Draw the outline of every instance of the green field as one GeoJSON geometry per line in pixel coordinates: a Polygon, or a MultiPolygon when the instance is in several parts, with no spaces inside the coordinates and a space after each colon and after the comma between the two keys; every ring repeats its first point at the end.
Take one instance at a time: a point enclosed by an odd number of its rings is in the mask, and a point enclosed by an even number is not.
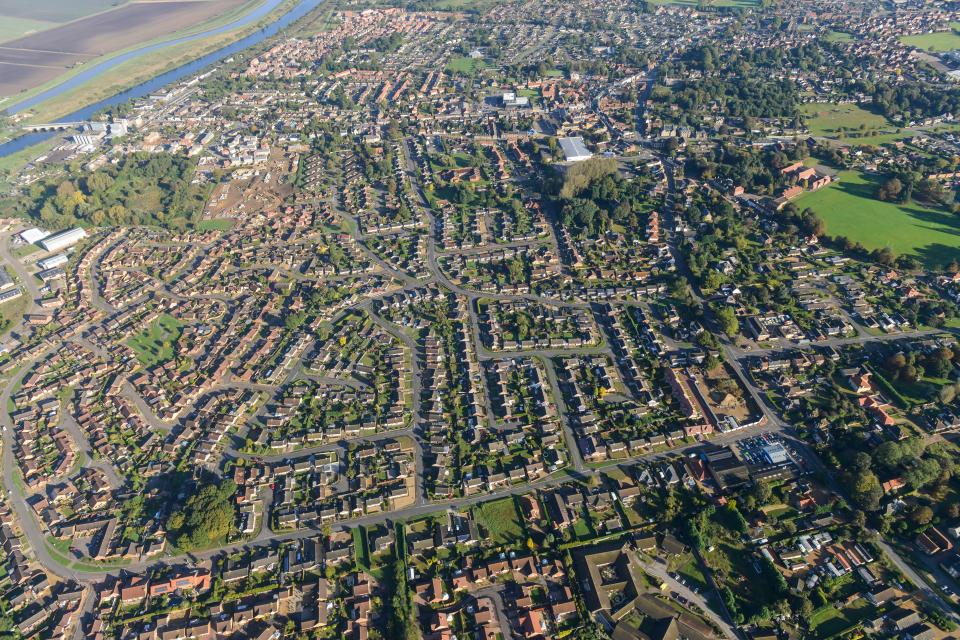
{"type": "Polygon", "coordinates": [[[865,599],[859,598],[848,606],[838,610],[830,604],[814,612],[809,621],[812,637],[822,639],[831,637],[848,630],[857,624],[872,617],[876,612],[875,608],[865,599]]]}
{"type": "Polygon", "coordinates": [[[466,57],[452,58],[445,67],[448,72],[470,75],[485,68],[486,64],[483,60],[466,57]]]}
{"type": "Polygon", "coordinates": [[[828,42],[852,42],[854,39],[852,35],[848,33],[839,31],[835,31],[831,30],[825,35],[824,39],[828,42]]]}
{"type": "Polygon", "coordinates": [[[800,209],[811,208],[825,221],[827,233],[832,236],[844,236],[872,250],[889,247],[896,253],[913,255],[930,267],[945,265],[955,258],[960,247],[960,218],[942,209],[936,209],[913,202],[904,205],[876,200],[877,179],[856,171],[843,171],[838,174],[836,182],[818,191],[803,195],[794,202],[800,209]]]}
{"type": "Polygon", "coordinates": [[[127,0],[48,0],[30,3],[23,0],[0,0],[0,23],[13,19],[17,19],[55,23],[65,23],[108,10],[126,4],[127,0]]]}
{"type": "Polygon", "coordinates": [[[11,41],[31,33],[47,29],[56,25],[50,22],[39,20],[0,15],[0,43],[11,41]]]}
{"type": "Polygon", "coordinates": [[[487,531],[489,539],[496,544],[515,544],[523,541],[523,529],[513,496],[478,505],[473,511],[478,524],[487,531]]]}
{"type": "Polygon", "coordinates": [[[810,103],[803,105],[800,110],[805,119],[808,128],[812,136],[834,137],[845,130],[857,135],[863,132],[878,131],[885,127],[889,127],[890,123],[884,117],[866,110],[855,104],[810,103]],[[864,130],[859,128],[864,124],[864,130]]]}
{"type": "Polygon", "coordinates": [[[232,229],[234,224],[234,220],[221,218],[219,219],[212,219],[202,220],[197,223],[196,226],[197,231],[228,231],[232,229]]]}
{"type": "Polygon", "coordinates": [[[919,49],[927,51],[943,52],[960,49],[960,34],[957,33],[958,23],[951,23],[952,31],[913,35],[901,37],[901,42],[909,46],[917,47],[919,49]]]}
{"type": "Polygon", "coordinates": [[[145,330],[129,339],[128,344],[135,352],[139,361],[148,368],[171,359],[174,353],[174,344],[181,334],[182,324],[170,315],[164,314],[157,319],[145,330]]]}

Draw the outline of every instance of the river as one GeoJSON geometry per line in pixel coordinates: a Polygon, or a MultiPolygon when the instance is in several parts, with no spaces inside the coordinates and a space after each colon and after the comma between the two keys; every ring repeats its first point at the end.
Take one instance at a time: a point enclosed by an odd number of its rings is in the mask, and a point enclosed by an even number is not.
{"type": "MultiPolygon", "coordinates": [[[[183,65],[156,76],[142,83],[66,115],[58,120],[66,122],[88,120],[101,109],[146,96],[172,83],[199,72],[216,62],[271,37],[321,4],[324,0],[300,0],[292,9],[261,29],[243,38],[183,65]]],[[[230,31],[253,23],[266,16],[281,4],[284,0],[267,0],[264,4],[233,22],[213,29],[136,49],[93,65],[78,74],[51,88],[33,97],[13,105],[7,109],[7,113],[16,113],[83,85],[105,72],[129,60],[164,48],[230,31]]],[[[20,136],[0,145],[0,157],[8,156],[52,137],[56,132],[35,132],[20,136]]]]}

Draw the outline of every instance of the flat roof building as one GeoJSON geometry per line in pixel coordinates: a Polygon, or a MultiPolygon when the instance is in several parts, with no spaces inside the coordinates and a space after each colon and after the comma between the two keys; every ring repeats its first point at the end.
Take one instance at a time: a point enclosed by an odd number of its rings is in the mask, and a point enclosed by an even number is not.
{"type": "Polygon", "coordinates": [[[5,267],[0,267],[0,291],[4,291],[14,286],[14,282],[12,278],[5,267]]]}
{"type": "Polygon", "coordinates": [[[575,137],[560,138],[559,143],[566,162],[577,162],[587,160],[592,158],[593,154],[587,149],[583,138],[579,136],[575,137]]]}
{"type": "Polygon", "coordinates": [[[787,452],[781,443],[774,443],[764,446],[762,449],[763,455],[767,462],[771,464],[781,464],[788,461],[787,452]]]}

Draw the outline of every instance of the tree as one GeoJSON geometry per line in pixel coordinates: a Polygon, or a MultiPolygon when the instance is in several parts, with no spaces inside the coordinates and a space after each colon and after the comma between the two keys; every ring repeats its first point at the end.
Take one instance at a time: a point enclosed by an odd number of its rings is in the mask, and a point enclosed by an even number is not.
{"type": "Polygon", "coordinates": [[[868,469],[863,469],[854,472],[848,476],[848,481],[854,502],[867,511],[873,511],[879,508],[880,500],[883,494],[882,488],[878,478],[873,472],[868,469]]]}
{"type": "Polygon", "coordinates": [[[726,306],[719,306],[714,309],[720,327],[724,334],[731,338],[735,337],[739,332],[739,322],[732,307],[726,306]]]}
{"type": "Polygon", "coordinates": [[[525,282],[526,278],[526,268],[524,262],[519,256],[509,262],[508,267],[508,279],[511,284],[519,284],[525,282]]]}
{"type": "Polygon", "coordinates": [[[189,496],[180,510],[173,511],[167,521],[167,529],[175,536],[176,544],[182,548],[191,548],[204,547],[222,541],[232,533],[235,522],[235,513],[233,500],[237,487],[231,479],[215,484],[211,481],[195,487],[196,492],[189,496]]]}
{"type": "Polygon", "coordinates": [[[913,511],[910,516],[911,520],[917,525],[926,525],[932,521],[934,514],[931,508],[927,506],[920,506],[913,511]]]}
{"type": "Polygon", "coordinates": [[[882,183],[878,189],[877,198],[883,201],[895,201],[899,199],[903,190],[903,184],[898,178],[892,177],[882,183]]]}

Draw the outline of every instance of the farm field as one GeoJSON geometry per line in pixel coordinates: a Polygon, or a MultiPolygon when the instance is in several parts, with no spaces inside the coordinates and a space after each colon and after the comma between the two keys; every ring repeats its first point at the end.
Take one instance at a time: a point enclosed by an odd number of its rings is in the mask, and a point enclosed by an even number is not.
{"type": "Polygon", "coordinates": [[[907,45],[916,47],[921,50],[928,51],[942,52],[960,49],[960,35],[956,31],[960,24],[956,23],[951,23],[952,30],[948,31],[926,34],[920,34],[901,37],[901,42],[907,45]]]}
{"type": "Polygon", "coordinates": [[[42,21],[52,23],[61,24],[82,18],[97,13],[107,11],[126,4],[129,0],[48,0],[44,2],[26,2],[22,0],[0,0],[0,17],[6,17],[42,21]]]}
{"type": "Polygon", "coordinates": [[[174,0],[157,2],[133,3],[53,28],[5,42],[0,55],[0,96],[10,96],[52,80],[76,65],[87,63],[98,57],[185,29],[215,18],[244,3],[244,0],[174,0]],[[63,43],[69,43],[69,51],[64,48],[63,43]]]}
{"type": "Polygon", "coordinates": [[[56,26],[54,23],[26,18],[22,18],[5,15],[0,15],[0,43],[6,42],[12,40],[22,37],[28,34],[38,32],[56,26]]]}
{"type": "Polygon", "coordinates": [[[799,209],[811,208],[825,221],[827,233],[833,236],[844,236],[872,250],[889,247],[896,253],[913,255],[929,266],[944,265],[956,256],[960,243],[960,219],[946,211],[925,206],[914,202],[904,205],[876,200],[874,196],[878,184],[876,179],[856,171],[843,171],[838,174],[836,182],[818,191],[803,195],[794,202],[799,209]]]}
{"type": "Polygon", "coordinates": [[[813,136],[835,137],[844,130],[857,134],[861,133],[859,126],[865,125],[865,131],[878,131],[885,127],[891,127],[890,123],[882,116],[873,113],[855,104],[839,104],[812,103],[802,105],[801,112],[805,117],[807,126],[813,136]]]}

